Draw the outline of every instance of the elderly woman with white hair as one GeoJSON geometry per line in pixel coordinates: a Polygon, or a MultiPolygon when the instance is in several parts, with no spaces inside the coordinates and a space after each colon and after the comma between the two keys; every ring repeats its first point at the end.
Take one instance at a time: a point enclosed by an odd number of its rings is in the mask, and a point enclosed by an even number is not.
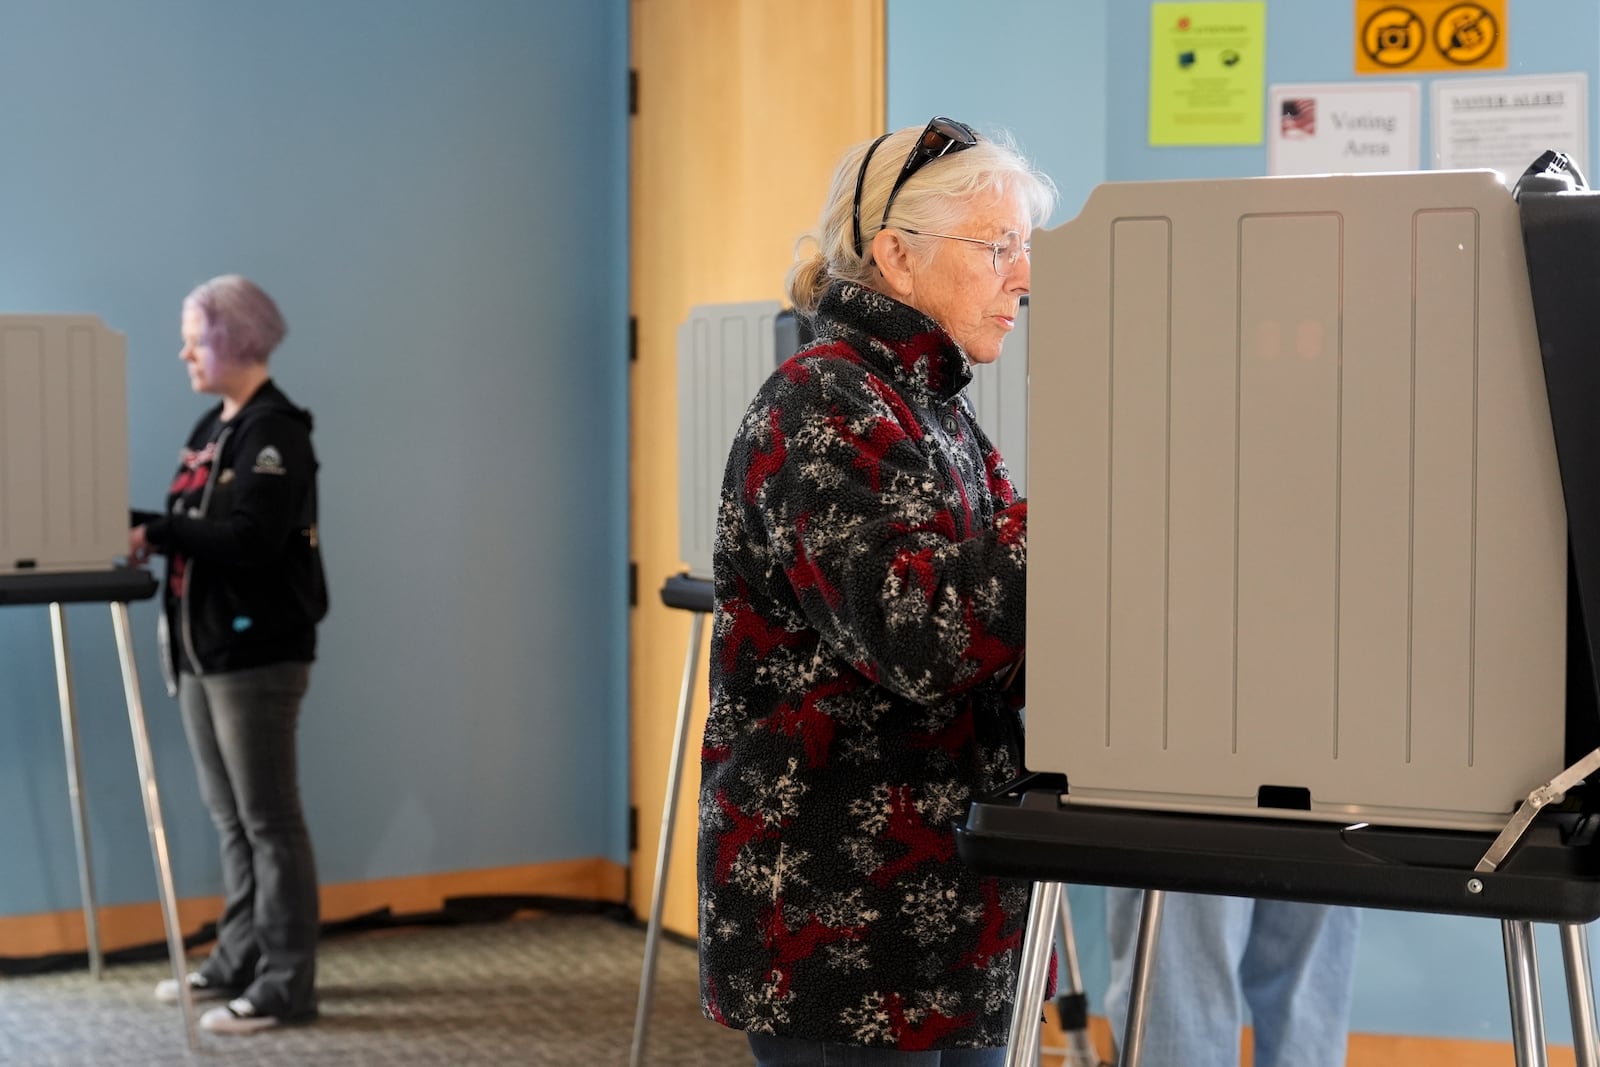
{"type": "Polygon", "coordinates": [[[1055,203],[1055,187],[1005,142],[943,117],[854,147],[839,164],[810,253],[790,272],[789,295],[816,337],[765,382],[738,430],[726,470],[713,557],[715,598],[710,710],[702,750],[699,861],[702,1009],[712,1020],[745,1031],[759,1067],[985,1067],[1002,1062],[1029,889],[1027,883],[979,875],[955,857],[954,827],[972,801],[1022,768],[1019,669],[1024,643],[1027,512],[964,392],[974,365],[996,361],[1030,285],[1029,239],[1055,203]]]}
{"type": "MultiPolygon", "coordinates": [[[[163,513],[134,512],[129,559],[141,563],[154,553],[167,556],[162,623],[163,664],[179,704],[204,799],[220,837],[225,903],[211,957],[186,978],[194,997],[227,1001],[202,1015],[201,1026],[213,1033],[246,1033],[316,1017],[315,953],[319,922],[318,889],[311,841],[301,809],[296,770],[296,727],[316,646],[316,626],[328,606],[317,535],[317,460],[311,444],[311,414],[293,404],[270,378],[267,361],[287,330],[273,299],[248,279],[228,274],[200,285],[183,301],[180,356],[195,392],[221,398],[198,421],[185,444],[163,513]]],[[[175,979],[158,984],[156,997],[171,1002],[180,996],[175,979]]]]}

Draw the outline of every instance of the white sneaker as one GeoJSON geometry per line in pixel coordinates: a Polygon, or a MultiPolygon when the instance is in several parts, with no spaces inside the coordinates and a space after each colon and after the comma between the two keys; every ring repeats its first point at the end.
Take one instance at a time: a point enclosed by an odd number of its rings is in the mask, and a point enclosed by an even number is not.
{"type": "MultiPolygon", "coordinates": [[[[191,998],[195,1001],[205,1001],[223,999],[227,997],[227,991],[219,987],[211,985],[205,977],[198,972],[189,972],[186,977],[190,990],[191,998]]],[[[175,1004],[179,999],[179,988],[176,979],[169,978],[159,981],[155,988],[155,998],[162,1003],[175,1004]]]]}
{"type": "Polygon", "coordinates": [[[224,1006],[213,1008],[203,1014],[199,1023],[201,1029],[214,1034],[237,1035],[251,1034],[279,1025],[280,1021],[277,1017],[257,1014],[256,1006],[246,998],[240,997],[230,1001],[224,1006]]]}

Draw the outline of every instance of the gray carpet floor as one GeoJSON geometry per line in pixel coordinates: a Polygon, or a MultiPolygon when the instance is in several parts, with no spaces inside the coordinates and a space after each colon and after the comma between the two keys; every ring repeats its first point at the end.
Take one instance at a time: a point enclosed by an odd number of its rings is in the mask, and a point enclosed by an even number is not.
{"type": "MultiPolygon", "coordinates": [[[[110,966],[98,983],[84,971],[0,980],[0,1064],[18,1067],[196,1064],[231,1065],[450,1065],[519,1064],[558,1067],[614,1067],[628,1062],[644,946],[644,932],[605,918],[547,916],[485,925],[400,929],[338,937],[324,941],[319,958],[320,1019],[311,1025],[279,1028],[243,1038],[202,1035],[199,1052],[186,1047],[179,1009],[155,1002],[152,987],[171,970],[163,963],[110,966]]],[[[698,1009],[695,953],[681,944],[661,942],[645,1060],[653,1067],[748,1067],[752,1060],[742,1035],[703,1021],[698,1009]]]]}

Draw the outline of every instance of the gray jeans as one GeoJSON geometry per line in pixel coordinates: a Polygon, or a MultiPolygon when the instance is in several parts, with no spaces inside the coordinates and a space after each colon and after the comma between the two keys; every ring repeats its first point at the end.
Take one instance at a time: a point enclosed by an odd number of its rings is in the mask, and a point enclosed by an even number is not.
{"type": "Polygon", "coordinates": [[[184,673],[179,678],[179,705],[204,800],[219,834],[225,897],[215,948],[200,970],[210,981],[247,997],[261,1014],[300,1020],[316,1015],[315,952],[319,923],[318,888],[310,837],[302,814],[297,783],[296,730],[301,702],[309,684],[309,663],[280,663],[262,667],[200,676],[184,673]]]}

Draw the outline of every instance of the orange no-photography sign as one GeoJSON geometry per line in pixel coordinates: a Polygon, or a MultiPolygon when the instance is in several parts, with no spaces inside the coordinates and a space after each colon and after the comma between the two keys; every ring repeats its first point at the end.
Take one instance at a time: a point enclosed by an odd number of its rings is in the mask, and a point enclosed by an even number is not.
{"type": "Polygon", "coordinates": [[[1357,74],[1386,74],[1428,72],[1497,70],[1506,68],[1507,0],[1355,0],[1355,70],[1357,74]]]}

